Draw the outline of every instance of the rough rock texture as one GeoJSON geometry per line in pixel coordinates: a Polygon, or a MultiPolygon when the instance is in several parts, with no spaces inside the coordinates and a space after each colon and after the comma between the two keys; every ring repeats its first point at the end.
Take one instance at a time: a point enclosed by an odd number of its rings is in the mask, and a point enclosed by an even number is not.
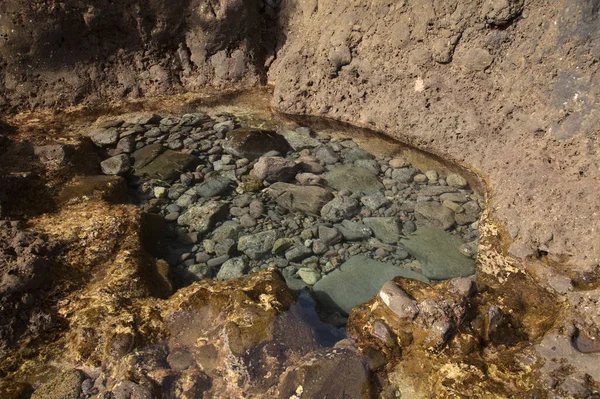
{"type": "Polygon", "coordinates": [[[98,102],[105,99],[128,98],[197,89],[203,87],[246,86],[264,80],[264,64],[274,51],[273,37],[277,28],[271,2],[232,0],[214,2],[206,0],[147,1],[133,0],[103,0],[92,3],[79,0],[72,0],[58,4],[53,1],[43,1],[32,4],[18,0],[7,0],[0,3],[0,60],[0,108],[6,104],[30,107],[64,105],[84,102],[98,102]]]}
{"type": "Polygon", "coordinates": [[[516,256],[527,256],[542,252],[573,265],[593,266],[600,262],[598,184],[600,177],[597,136],[600,117],[598,98],[600,88],[597,64],[600,53],[598,2],[575,0],[549,1],[452,1],[349,2],[341,0],[285,2],[281,22],[286,26],[286,40],[269,72],[269,80],[275,84],[272,106],[286,113],[320,115],[370,127],[436,154],[458,161],[483,173],[492,191],[492,216],[501,221],[514,241],[510,249],[516,256]]]}

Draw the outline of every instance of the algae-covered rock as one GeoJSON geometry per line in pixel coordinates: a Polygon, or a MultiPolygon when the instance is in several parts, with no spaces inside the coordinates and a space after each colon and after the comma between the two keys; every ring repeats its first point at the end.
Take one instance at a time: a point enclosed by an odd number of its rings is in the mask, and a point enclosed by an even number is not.
{"type": "Polygon", "coordinates": [[[405,239],[400,241],[408,250],[422,265],[422,273],[428,278],[438,280],[469,276],[475,274],[475,261],[461,253],[460,248],[463,243],[458,239],[450,234],[440,229],[432,227],[422,227],[417,229],[415,233],[405,239]]]}
{"type": "Polygon", "coordinates": [[[36,389],[30,399],[78,399],[81,392],[81,384],[83,380],[83,374],[77,370],[69,370],[71,371],[66,371],[59,374],[49,382],[36,389]]]}

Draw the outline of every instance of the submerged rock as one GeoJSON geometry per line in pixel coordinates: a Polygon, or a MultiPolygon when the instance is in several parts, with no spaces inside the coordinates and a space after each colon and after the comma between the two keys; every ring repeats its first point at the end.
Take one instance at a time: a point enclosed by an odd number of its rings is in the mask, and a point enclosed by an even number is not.
{"type": "Polygon", "coordinates": [[[246,158],[250,160],[254,160],[271,151],[275,151],[283,155],[287,153],[291,148],[289,144],[284,137],[273,131],[267,130],[240,128],[227,133],[225,142],[223,144],[223,149],[228,153],[242,158],[246,158]]]}
{"type": "Polygon", "coordinates": [[[366,365],[366,359],[358,353],[349,349],[337,348],[329,348],[311,353],[287,369],[281,378],[276,399],[304,398],[368,398],[372,395],[369,369],[366,365]]]}
{"type": "Polygon", "coordinates": [[[322,208],[326,204],[333,198],[333,194],[328,190],[324,188],[315,186],[300,186],[279,182],[273,184],[267,189],[267,193],[281,206],[291,211],[298,211],[307,213],[313,215],[319,215],[322,208]]]}
{"type": "Polygon", "coordinates": [[[463,243],[458,239],[450,234],[438,228],[432,227],[422,227],[417,229],[415,233],[400,241],[408,250],[421,264],[423,274],[430,279],[441,280],[457,277],[465,277],[475,274],[475,264],[474,260],[462,254],[460,250],[463,243]]]}
{"type": "Polygon", "coordinates": [[[337,190],[348,190],[353,193],[357,192],[364,193],[368,193],[384,189],[383,188],[383,184],[378,180],[377,176],[366,169],[360,167],[349,165],[344,165],[335,168],[325,174],[324,178],[329,186],[337,190]]]}
{"type": "Polygon", "coordinates": [[[227,212],[228,206],[227,202],[221,202],[213,201],[204,205],[191,207],[189,210],[178,218],[178,222],[180,225],[187,226],[200,233],[205,233],[213,227],[217,220],[224,218],[227,212]]]}
{"type": "Polygon", "coordinates": [[[354,256],[329,274],[325,276],[314,285],[313,289],[316,296],[320,302],[331,309],[341,311],[348,315],[353,307],[368,301],[379,292],[384,283],[398,276],[423,281],[429,281],[425,276],[410,270],[377,261],[361,256],[354,256]]]}

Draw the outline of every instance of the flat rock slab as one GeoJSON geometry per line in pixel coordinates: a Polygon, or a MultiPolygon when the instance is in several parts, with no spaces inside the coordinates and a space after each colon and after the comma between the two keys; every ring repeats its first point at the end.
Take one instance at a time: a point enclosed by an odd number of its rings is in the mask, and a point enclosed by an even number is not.
{"type": "Polygon", "coordinates": [[[140,169],[144,167],[150,163],[155,159],[163,152],[165,151],[165,147],[158,143],[152,144],[135,151],[132,155],[133,160],[133,169],[140,169]]]}
{"type": "Polygon", "coordinates": [[[423,227],[417,229],[415,233],[405,239],[400,241],[407,249],[421,264],[422,268],[422,272],[427,278],[435,280],[444,280],[459,277],[466,277],[475,274],[475,261],[461,253],[459,249],[463,243],[455,237],[441,229],[433,227],[423,227]]]}
{"type": "Polygon", "coordinates": [[[199,159],[191,154],[185,154],[170,150],[166,150],[149,163],[142,167],[136,169],[134,161],[134,169],[133,174],[136,176],[141,176],[168,181],[172,180],[182,173],[190,170],[199,164],[199,159]]]}
{"type": "Polygon", "coordinates": [[[284,137],[273,131],[268,130],[252,129],[241,128],[243,129],[237,129],[227,133],[225,142],[223,144],[224,151],[232,155],[251,160],[255,160],[267,153],[271,151],[276,151],[283,155],[290,151],[291,147],[284,137]]]}
{"type": "Polygon", "coordinates": [[[358,192],[367,193],[378,191],[383,189],[383,185],[376,176],[368,170],[360,167],[349,165],[344,165],[332,169],[331,171],[325,174],[324,178],[329,186],[337,190],[349,190],[354,193],[358,192]]]}
{"type": "Polygon", "coordinates": [[[380,262],[361,256],[354,256],[349,259],[338,268],[322,278],[313,286],[313,290],[320,303],[330,308],[349,314],[354,307],[370,300],[377,294],[386,282],[398,276],[417,280],[425,282],[429,281],[426,277],[419,273],[396,266],[380,262]]]}

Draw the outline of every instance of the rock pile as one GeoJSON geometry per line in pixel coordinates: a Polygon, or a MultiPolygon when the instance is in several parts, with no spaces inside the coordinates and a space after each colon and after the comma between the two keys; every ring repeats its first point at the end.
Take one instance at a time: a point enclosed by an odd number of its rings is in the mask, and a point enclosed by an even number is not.
{"type": "Polygon", "coordinates": [[[443,279],[473,274],[478,235],[477,222],[480,212],[478,200],[464,178],[456,174],[440,175],[435,170],[419,171],[401,157],[379,158],[359,147],[353,140],[334,138],[302,127],[292,130],[281,128],[277,132],[243,128],[232,114],[221,114],[211,117],[203,112],[176,116],[139,115],[128,120],[110,120],[91,133],[91,138],[104,157],[101,166],[105,174],[127,176],[134,198],[146,212],[158,214],[165,218],[167,234],[163,255],[172,267],[178,285],[185,285],[191,281],[209,278],[228,280],[268,267],[280,268],[292,288],[315,284],[351,258],[358,255],[380,262],[399,271],[410,269],[418,273],[422,280],[443,279]],[[435,248],[425,252],[419,242],[442,243],[440,250],[453,252],[452,265],[447,263],[435,248]],[[404,239],[422,227],[428,227],[428,235],[404,239]]]}

